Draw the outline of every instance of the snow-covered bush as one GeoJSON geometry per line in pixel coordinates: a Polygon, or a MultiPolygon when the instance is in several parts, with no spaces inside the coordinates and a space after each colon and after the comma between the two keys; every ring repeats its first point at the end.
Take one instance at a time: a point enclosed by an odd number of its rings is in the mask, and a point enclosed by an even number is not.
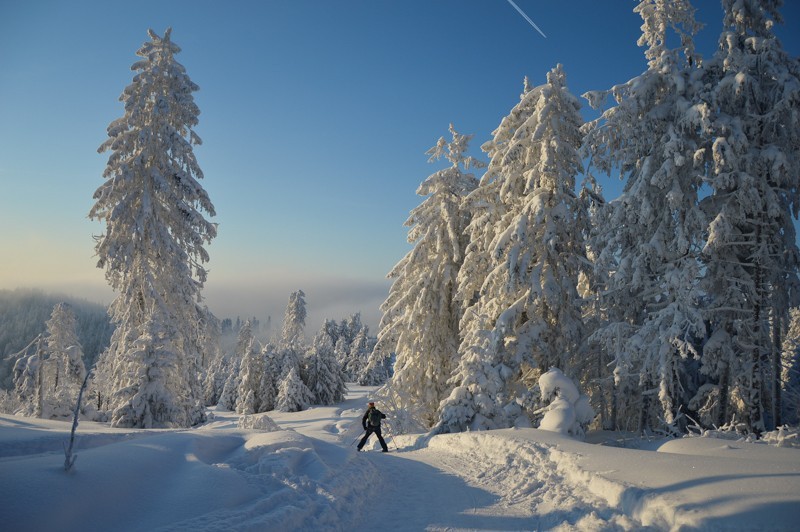
{"type": "Polygon", "coordinates": [[[763,434],[761,440],[765,443],[779,447],[787,447],[800,448],[800,427],[791,427],[784,425],[773,431],[763,434]]]}
{"type": "Polygon", "coordinates": [[[595,416],[595,412],[590,405],[588,396],[581,394],[574,382],[556,368],[552,368],[539,378],[539,383],[542,399],[551,401],[539,426],[540,429],[566,434],[583,439],[585,433],[585,429],[595,416]]]}
{"type": "Polygon", "coordinates": [[[240,429],[257,430],[272,432],[282,430],[272,418],[265,414],[259,414],[255,415],[245,415],[240,417],[236,426],[240,429]]]}

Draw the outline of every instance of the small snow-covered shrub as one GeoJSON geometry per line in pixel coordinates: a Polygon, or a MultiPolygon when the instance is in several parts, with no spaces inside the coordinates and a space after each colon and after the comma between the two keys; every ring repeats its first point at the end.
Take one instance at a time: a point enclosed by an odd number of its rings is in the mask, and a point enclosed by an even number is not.
{"type": "Polygon", "coordinates": [[[245,415],[239,418],[237,425],[239,429],[260,430],[268,432],[272,432],[282,430],[267,414],[258,414],[256,415],[245,415]]]}
{"type": "Polygon", "coordinates": [[[713,438],[728,440],[743,441],[755,441],[755,437],[748,432],[746,424],[742,422],[738,422],[734,419],[720,427],[713,426],[713,429],[705,429],[701,427],[696,423],[688,427],[689,431],[688,436],[693,436],[713,438]]]}
{"type": "Polygon", "coordinates": [[[556,368],[552,368],[538,379],[541,392],[541,396],[544,401],[551,400],[539,425],[540,429],[566,434],[582,439],[585,435],[586,428],[595,416],[595,412],[590,405],[588,397],[580,393],[573,381],[556,368]]]}
{"type": "Polygon", "coordinates": [[[763,434],[761,440],[765,443],[779,447],[785,447],[800,448],[800,427],[790,427],[785,425],[773,431],[763,434]]]}

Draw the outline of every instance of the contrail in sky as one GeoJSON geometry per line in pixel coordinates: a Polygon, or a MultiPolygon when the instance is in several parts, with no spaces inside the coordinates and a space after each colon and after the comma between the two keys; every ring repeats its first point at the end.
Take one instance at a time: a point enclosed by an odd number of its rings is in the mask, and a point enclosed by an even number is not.
{"type": "Polygon", "coordinates": [[[508,0],[509,4],[514,7],[525,20],[545,38],[547,38],[545,34],[542,31],[527,15],[513,0],[508,0]]]}

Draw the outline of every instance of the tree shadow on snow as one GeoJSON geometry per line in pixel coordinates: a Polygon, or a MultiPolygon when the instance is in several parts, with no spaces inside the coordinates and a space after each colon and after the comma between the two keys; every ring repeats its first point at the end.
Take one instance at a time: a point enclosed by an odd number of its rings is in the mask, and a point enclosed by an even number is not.
{"type": "MultiPolygon", "coordinates": [[[[800,505],[792,501],[781,501],[752,503],[749,489],[743,489],[741,493],[722,494],[713,498],[703,498],[699,501],[675,505],[673,512],[690,514],[696,511],[711,513],[709,509],[732,505],[741,507],[740,511],[723,510],[723,516],[711,516],[700,523],[703,528],[718,529],[734,528],[741,529],[784,529],[787,523],[797,522],[800,518],[800,505]]],[[[622,510],[628,515],[639,513],[649,504],[651,496],[667,494],[711,484],[738,481],[744,484],[755,481],[765,481],[769,479],[800,479],[800,473],[769,473],[758,474],[717,475],[691,479],[671,484],[658,488],[628,488],[622,498],[622,510]]]]}
{"type": "Polygon", "coordinates": [[[789,501],[773,502],[755,505],[726,516],[713,516],[703,520],[701,527],[709,530],[744,529],[755,530],[793,530],[800,518],[800,506],[797,502],[789,501]]]}

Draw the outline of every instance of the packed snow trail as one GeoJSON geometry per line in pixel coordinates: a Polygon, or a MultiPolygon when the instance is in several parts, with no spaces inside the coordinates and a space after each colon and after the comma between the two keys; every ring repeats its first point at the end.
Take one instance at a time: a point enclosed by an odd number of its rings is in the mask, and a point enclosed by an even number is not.
{"type": "MultiPolygon", "coordinates": [[[[365,448],[371,452],[358,453],[356,462],[347,462],[346,467],[357,467],[363,473],[356,478],[363,488],[361,517],[356,516],[352,525],[357,531],[376,527],[394,531],[448,530],[551,530],[580,528],[585,529],[642,529],[642,525],[626,517],[580,483],[571,482],[557,471],[557,465],[549,458],[551,447],[490,436],[485,433],[443,435],[432,438],[423,445],[419,445],[420,437],[392,437],[391,424],[384,431],[391,453],[380,453],[377,439],[373,435],[365,448]]],[[[334,424],[317,409],[290,415],[273,413],[275,420],[284,428],[291,428],[312,438],[320,436],[320,422],[326,423],[323,435],[330,434],[354,454],[356,441],[362,434],[360,420],[366,406],[367,397],[357,387],[337,413],[341,419],[334,424]]]]}
{"type": "Polygon", "coordinates": [[[459,445],[445,441],[429,448],[391,454],[368,453],[365,457],[378,472],[383,481],[370,496],[359,529],[367,529],[372,522],[390,530],[546,530],[579,528],[584,529],[628,529],[641,528],[630,520],[610,510],[605,502],[584,492],[579,497],[573,492],[581,491],[554,474],[544,471],[545,480],[531,474],[528,463],[509,460],[505,463],[497,463],[489,453],[466,451],[459,445]],[[524,468],[519,474],[514,474],[516,467],[524,468]]]}
{"type": "MultiPolygon", "coordinates": [[[[590,491],[580,482],[576,482],[562,474],[557,463],[551,459],[551,448],[544,445],[528,444],[512,439],[488,437],[484,434],[440,435],[431,439],[426,448],[409,453],[412,460],[419,460],[459,476],[468,487],[472,500],[472,507],[468,515],[461,515],[453,522],[455,515],[443,516],[433,529],[469,528],[500,530],[607,529],[642,529],[642,524],[625,517],[617,508],[611,508],[605,500],[590,491]],[[476,491],[489,495],[481,498],[473,495],[476,491]]],[[[459,498],[467,493],[458,493],[459,498]]]]}

